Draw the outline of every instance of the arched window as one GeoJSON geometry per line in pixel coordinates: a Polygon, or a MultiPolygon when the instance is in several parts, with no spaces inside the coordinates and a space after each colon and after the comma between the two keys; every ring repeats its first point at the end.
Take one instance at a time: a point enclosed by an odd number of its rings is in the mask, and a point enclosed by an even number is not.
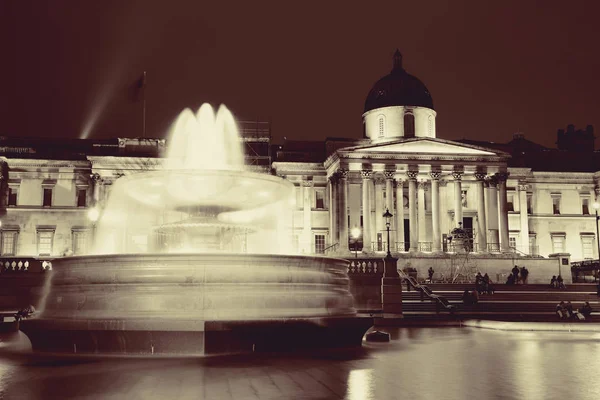
{"type": "Polygon", "coordinates": [[[385,120],[384,116],[379,116],[378,119],[378,136],[379,138],[383,138],[385,135],[385,120]]]}
{"type": "Polygon", "coordinates": [[[410,113],[405,113],[404,116],[404,136],[407,137],[414,137],[415,135],[415,124],[414,115],[410,113]]]}

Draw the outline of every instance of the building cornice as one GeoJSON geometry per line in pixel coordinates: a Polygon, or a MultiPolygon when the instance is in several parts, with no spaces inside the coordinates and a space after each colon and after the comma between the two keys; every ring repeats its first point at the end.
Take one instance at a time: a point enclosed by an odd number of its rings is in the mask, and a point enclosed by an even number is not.
{"type": "Polygon", "coordinates": [[[322,163],[314,163],[292,162],[273,162],[272,166],[278,175],[283,174],[289,173],[308,174],[313,173],[324,174],[326,170],[322,163]]]}
{"type": "Polygon", "coordinates": [[[4,159],[4,160],[10,168],[85,168],[89,169],[91,166],[90,162],[86,160],[60,160],[38,159],[17,159],[12,158],[8,159],[4,159]]]}

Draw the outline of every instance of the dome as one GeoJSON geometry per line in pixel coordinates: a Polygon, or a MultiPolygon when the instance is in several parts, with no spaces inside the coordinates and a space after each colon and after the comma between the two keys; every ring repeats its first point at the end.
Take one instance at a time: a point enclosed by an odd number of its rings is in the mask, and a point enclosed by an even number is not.
{"type": "Polygon", "coordinates": [[[394,55],[394,61],[393,68],[390,74],[385,76],[376,82],[368,94],[365,104],[364,112],[379,108],[391,106],[413,106],[424,107],[434,109],[431,95],[426,87],[420,80],[406,72],[402,66],[402,55],[397,49],[394,55]]]}

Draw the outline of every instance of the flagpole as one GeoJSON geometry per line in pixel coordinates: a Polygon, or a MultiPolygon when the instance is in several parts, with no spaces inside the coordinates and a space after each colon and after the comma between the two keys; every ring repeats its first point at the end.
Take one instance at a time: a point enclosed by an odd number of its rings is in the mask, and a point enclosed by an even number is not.
{"type": "Polygon", "coordinates": [[[143,94],[142,92],[143,100],[143,138],[147,137],[146,136],[146,75],[147,75],[146,71],[143,72],[142,83],[142,88],[143,94]]]}

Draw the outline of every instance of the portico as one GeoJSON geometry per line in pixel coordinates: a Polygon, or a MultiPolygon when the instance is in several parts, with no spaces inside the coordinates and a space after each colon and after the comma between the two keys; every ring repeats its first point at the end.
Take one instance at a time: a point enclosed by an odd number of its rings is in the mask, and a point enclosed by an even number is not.
{"type": "Polygon", "coordinates": [[[411,252],[432,252],[455,251],[448,237],[451,230],[462,225],[470,234],[477,252],[509,251],[506,185],[508,155],[501,152],[434,138],[411,138],[339,149],[326,160],[325,166],[332,193],[336,193],[339,198],[335,204],[340,206],[331,208],[332,215],[330,227],[331,237],[338,238],[340,252],[350,252],[348,232],[354,227],[362,230],[362,252],[366,254],[383,253],[387,247],[381,216],[387,207],[394,215],[390,247],[394,253],[411,252]],[[349,202],[347,196],[358,189],[362,195],[360,202],[349,202]],[[348,221],[352,221],[357,226],[348,226],[348,221]]]}

